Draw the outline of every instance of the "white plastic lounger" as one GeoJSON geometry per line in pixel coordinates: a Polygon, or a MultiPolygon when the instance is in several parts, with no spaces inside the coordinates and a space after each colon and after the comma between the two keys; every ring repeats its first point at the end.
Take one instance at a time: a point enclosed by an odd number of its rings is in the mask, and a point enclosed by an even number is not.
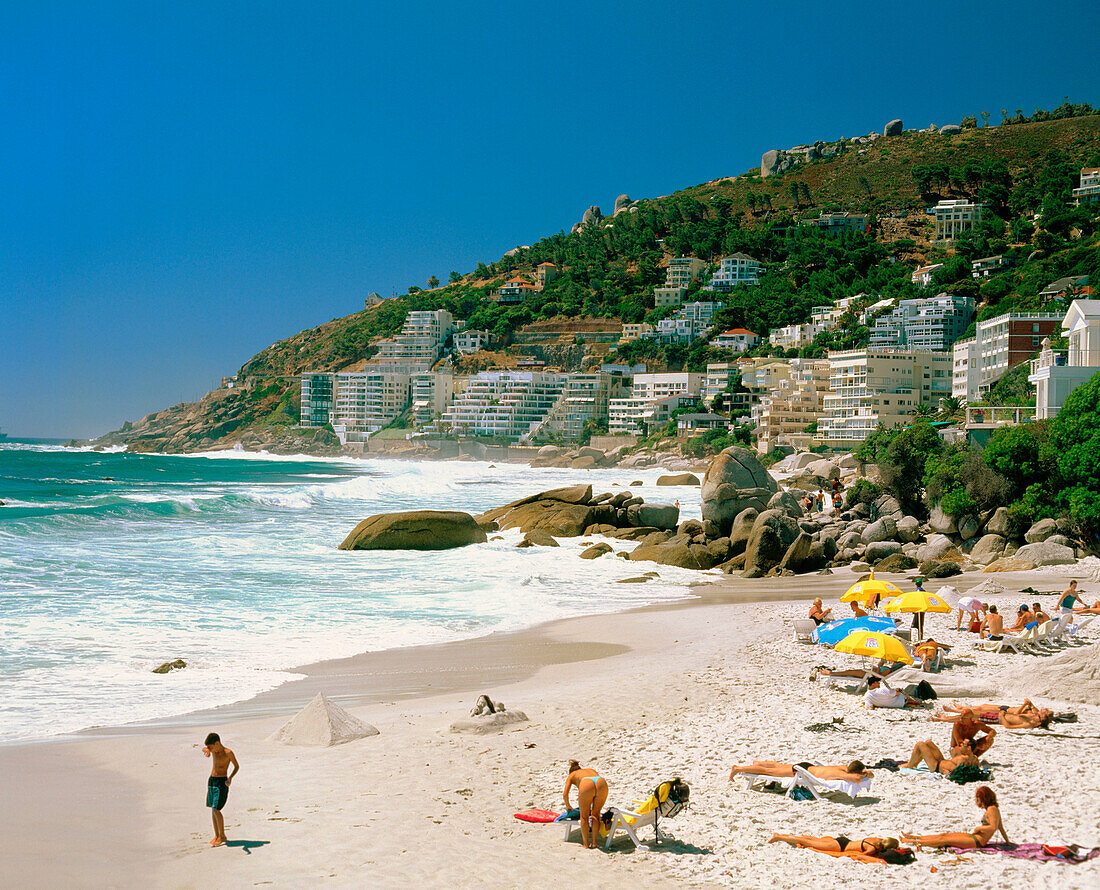
{"type": "Polygon", "coordinates": [[[1020,654],[1026,654],[1036,634],[1036,628],[1032,628],[1017,635],[1006,635],[1000,640],[983,640],[978,646],[981,650],[1000,653],[1006,650],[1020,654]]]}
{"type": "Polygon", "coordinates": [[[800,766],[793,766],[794,777],[778,777],[746,773],[741,774],[747,781],[747,787],[751,790],[763,790],[764,786],[773,782],[778,784],[785,790],[785,796],[791,798],[796,787],[806,788],[817,801],[829,795],[841,795],[853,801],[857,799],[862,792],[869,791],[872,780],[870,776],[857,783],[838,780],[827,780],[816,777],[800,766]]]}
{"type": "Polygon", "coordinates": [[[604,845],[604,850],[609,850],[617,832],[621,831],[625,832],[636,848],[649,849],[649,845],[638,838],[637,832],[644,827],[653,826],[655,831],[655,843],[668,838],[660,832],[656,821],[657,811],[653,810],[643,814],[628,810],[622,810],[613,807],[609,809],[613,815],[609,833],[604,845]]]}
{"type": "Polygon", "coordinates": [[[1083,644],[1088,642],[1080,637],[1082,631],[1095,621],[1095,616],[1087,615],[1078,621],[1070,624],[1067,628],[1067,632],[1070,640],[1077,644],[1083,644]]]}
{"type": "Polygon", "coordinates": [[[813,643],[812,636],[818,625],[811,619],[795,619],[792,623],[794,631],[794,642],[813,643]]]}

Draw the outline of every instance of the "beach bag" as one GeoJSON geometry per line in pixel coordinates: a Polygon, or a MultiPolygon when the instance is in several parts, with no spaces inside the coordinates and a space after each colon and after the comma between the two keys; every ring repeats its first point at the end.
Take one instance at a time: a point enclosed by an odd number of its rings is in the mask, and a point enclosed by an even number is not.
{"type": "Polygon", "coordinates": [[[802,786],[796,786],[791,789],[790,794],[791,799],[799,801],[811,800],[814,799],[813,793],[808,789],[802,786]]]}
{"type": "Polygon", "coordinates": [[[970,622],[969,629],[970,633],[979,633],[981,626],[981,620],[975,619],[970,622]]]}
{"type": "Polygon", "coordinates": [[[916,861],[916,856],[910,848],[898,847],[891,850],[885,850],[880,853],[879,857],[889,864],[909,864],[916,861]]]}
{"type": "Polygon", "coordinates": [[[917,685],[913,694],[914,698],[921,701],[929,701],[938,699],[938,695],[930,684],[925,680],[921,680],[917,685]]]}
{"type": "Polygon", "coordinates": [[[658,815],[668,818],[676,815],[688,805],[690,793],[690,787],[678,777],[662,783],[655,789],[653,794],[657,802],[656,811],[658,815]]]}

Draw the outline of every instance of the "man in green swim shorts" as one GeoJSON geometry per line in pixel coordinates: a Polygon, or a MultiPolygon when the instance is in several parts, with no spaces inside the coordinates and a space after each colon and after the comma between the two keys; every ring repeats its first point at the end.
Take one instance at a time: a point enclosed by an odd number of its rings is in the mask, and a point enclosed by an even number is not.
{"type": "Polygon", "coordinates": [[[221,812],[228,798],[230,783],[240,768],[233,751],[223,746],[218,733],[210,733],[206,738],[203,750],[204,755],[213,759],[212,770],[208,782],[206,806],[211,809],[214,832],[214,838],[208,843],[215,847],[223,845],[227,842],[224,829],[224,819],[221,812]],[[229,772],[230,764],[234,769],[229,772]]]}

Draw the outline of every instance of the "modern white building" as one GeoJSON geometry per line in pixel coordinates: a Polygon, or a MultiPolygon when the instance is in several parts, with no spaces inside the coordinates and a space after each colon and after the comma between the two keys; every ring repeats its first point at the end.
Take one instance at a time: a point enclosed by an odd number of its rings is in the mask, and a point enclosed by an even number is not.
{"type": "Polygon", "coordinates": [[[798,348],[811,344],[816,336],[827,329],[823,325],[812,322],[797,324],[774,329],[769,334],[769,343],[773,346],[784,349],[798,348]]]}
{"type": "Polygon", "coordinates": [[[620,397],[627,388],[622,374],[602,369],[597,372],[565,374],[561,394],[540,422],[532,426],[528,433],[521,437],[520,442],[560,441],[574,442],[580,439],[588,422],[608,418],[609,399],[620,397]]]}
{"type": "Polygon", "coordinates": [[[1044,338],[1057,334],[1062,320],[1062,314],[1030,313],[1007,313],[977,323],[975,337],[955,343],[953,351],[953,376],[952,395],[967,403],[973,402],[983,397],[989,390],[1009,369],[1031,357],[1040,347],[1044,338]]]}
{"type": "Polygon", "coordinates": [[[556,373],[537,371],[487,371],[471,376],[462,392],[454,396],[452,403],[443,413],[439,423],[440,430],[456,436],[479,436],[510,440],[517,440],[526,435],[546,417],[561,395],[564,387],[564,376],[556,373]]]}
{"type": "Polygon", "coordinates": [[[950,353],[867,349],[830,353],[829,392],[824,395],[824,407],[818,422],[817,442],[834,447],[848,447],[865,439],[880,425],[889,428],[910,423],[912,411],[919,406],[937,407],[940,399],[951,395],[953,358],[950,353]]]}
{"type": "Polygon", "coordinates": [[[732,384],[738,382],[740,378],[739,364],[735,362],[724,362],[722,363],[708,363],[703,384],[702,399],[708,408],[713,406],[715,398],[732,384]]]}
{"type": "Polygon", "coordinates": [[[1100,201],[1100,168],[1082,168],[1080,172],[1080,183],[1078,188],[1073,189],[1072,195],[1076,204],[1088,203],[1100,201]]]}
{"type": "Polygon", "coordinates": [[[490,335],[488,331],[470,329],[461,331],[454,334],[453,338],[454,350],[460,355],[471,354],[488,347],[490,340],[490,335]]]}
{"type": "Polygon", "coordinates": [[[706,335],[712,325],[713,316],[723,308],[725,304],[720,302],[698,301],[682,306],[672,317],[658,321],[657,328],[657,338],[664,342],[690,342],[706,335]]]}
{"type": "Polygon", "coordinates": [[[410,311],[406,316],[401,333],[391,339],[380,341],[378,353],[368,362],[368,366],[378,366],[391,372],[408,374],[429,370],[442,353],[444,343],[460,323],[456,323],[450,312],[444,310],[426,311],[410,311]]]}
{"type": "Polygon", "coordinates": [[[949,199],[940,201],[933,209],[933,214],[935,218],[935,241],[954,241],[961,235],[972,230],[982,217],[984,206],[979,203],[973,203],[965,199],[949,199]]]}
{"type": "Polygon", "coordinates": [[[1007,258],[1002,255],[997,255],[978,259],[971,262],[972,274],[972,278],[986,278],[1005,270],[1011,265],[1007,258]]]}
{"type": "Polygon", "coordinates": [[[725,349],[740,353],[745,351],[757,345],[760,341],[760,337],[753,332],[743,328],[734,328],[718,334],[710,341],[712,346],[716,348],[725,349]]]}
{"type": "Polygon", "coordinates": [[[694,404],[700,397],[705,375],[692,372],[668,372],[664,373],[640,373],[634,375],[631,387],[619,397],[610,399],[608,404],[609,432],[613,435],[637,434],[646,435],[651,427],[667,422],[672,412],[682,405],[694,404]]]}
{"type": "Polygon", "coordinates": [[[955,296],[944,293],[931,298],[902,300],[892,312],[877,319],[870,332],[870,347],[875,348],[903,348],[921,350],[946,351],[951,349],[955,341],[966,331],[974,317],[975,305],[973,298],[955,296]]]}
{"type": "Polygon", "coordinates": [[[1048,419],[1056,416],[1070,394],[1079,386],[1100,371],[1100,300],[1080,299],[1073,301],[1062,322],[1062,332],[1068,342],[1067,352],[1056,352],[1050,346],[1049,340],[1045,340],[1040,357],[1032,361],[1029,379],[1036,387],[1036,420],[1048,419]]]}
{"type": "Polygon", "coordinates": [[[417,429],[434,429],[443,413],[451,403],[455,392],[461,392],[467,379],[448,370],[435,372],[425,372],[412,375],[410,379],[411,393],[412,420],[417,429]]]}
{"type": "Polygon", "coordinates": [[[336,374],[336,406],[333,426],[342,441],[352,440],[376,431],[391,423],[408,407],[410,400],[410,378],[408,374],[390,372],[368,366],[363,372],[341,372],[336,374]]]}
{"type": "Polygon", "coordinates": [[[740,252],[721,258],[718,269],[711,278],[709,283],[701,290],[728,293],[738,286],[759,284],[759,277],[763,270],[763,265],[757,260],[743,253],[740,252]]]}
{"type": "Polygon", "coordinates": [[[920,267],[913,272],[911,276],[911,280],[913,284],[923,287],[927,287],[931,286],[935,273],[944,268],[944,264],[940,263],[926,265],[920,267]]]}
{"type": "Polygon", "coordinates": [[[806,428],[818,421],[824,409],[824,399],[829,390],[830,374],[830,363],[828,359],[798,359],[789,362],[789,376],[777,377],[774,388],[752,409],[752,418],[756,428],[757,448],[760,453],[766,453],[780,445],[792,444],[792,437],[802,440],[809,435],[806,428]]]}
{"type": "Polygon", "coordinates": [[[331,423],[335,405],[335,375],[328,372],[306,372],[301,375],[300,422],[302,427],[323,427],[331,423]]]}

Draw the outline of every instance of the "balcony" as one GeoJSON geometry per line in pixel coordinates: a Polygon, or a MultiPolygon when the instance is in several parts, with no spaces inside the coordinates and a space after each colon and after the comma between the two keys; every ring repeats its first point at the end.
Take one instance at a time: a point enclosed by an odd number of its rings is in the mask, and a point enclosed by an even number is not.
{"type": "Polygon", "coordinates": [[[1041,369],[1066,366],[1067,362],[1067,354],[1065,351],[1045,350],[1040,353],[1038,358],[1031,360],[1031,375],[1037,374],[1041,369]]]}
{"type": "Polygon", "coordinates": [[[1012,426],[1031,422],[1036,419],[1036,408],[1032,406],[978,406],[966,408],[965,426],[967,430],[978,429],[987,430],[1007,426],[1012,426]]]}

